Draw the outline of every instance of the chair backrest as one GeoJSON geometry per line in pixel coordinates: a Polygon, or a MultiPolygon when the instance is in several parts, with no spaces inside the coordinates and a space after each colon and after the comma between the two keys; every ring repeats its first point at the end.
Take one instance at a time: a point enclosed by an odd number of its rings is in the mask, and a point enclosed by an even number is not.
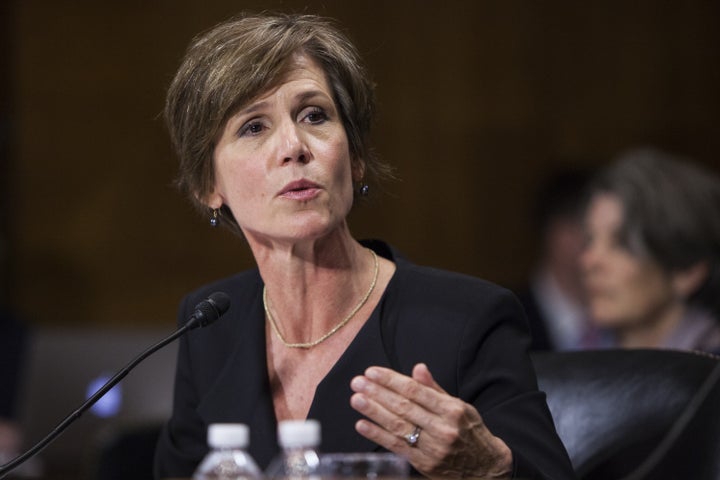
{"type": "Polygon", "coordinates": [[[651,478],[655,480],[685,478],[700,480],[720,478],[720,381],[719,357],[689,352],[666,350],[600,350],[594,351],[554,352],[534,353],[533,358],[540,389],[544,391],[559,434],[567,449],[578,476],[583,479],[651,478]]]}

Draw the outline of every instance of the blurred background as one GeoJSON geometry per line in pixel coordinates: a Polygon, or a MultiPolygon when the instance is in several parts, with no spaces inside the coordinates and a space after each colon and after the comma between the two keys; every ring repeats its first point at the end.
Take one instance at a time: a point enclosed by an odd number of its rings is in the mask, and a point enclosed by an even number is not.
{"type": "Polygon", "coordinates": [[[625,147],[649,143],[690,155],[709,165],[720,164],[720,1],[653,2],[387,1],[126,1],[122,2],[6,0],[3,7],[2,162],[2,295],[7,303],[36,324],[172,325],[179,296],[203,282],[247,267],[251,259],[243,244],[223,230],[213,230],[171,186],[176,164],[160,114],[167,86],[191,37],[241,10],[278,9],[322,14],[338,18],[358,45],[376,81],[380,109],[373,140],[378,154],[396,167],[399,180],[386,186],[387,193],[354,214],[352,226],[357,236],[385,238],[417,262],[462,271],[508,285],[523,280],[532,260],[534,241],[528,213],[534,190],[547,172],[562,163],[601,164],[625,147]]]}
{"type": "MultiPolygon", "coordinates": [[[[395,168],[399,180],[371,193],[372,200],[351,215],[351,227],[358,238],[378,237],[390,242],[414,261],[480,276],[507,286],[524,283],[532,267],[538,239],[530,216],[535,191],[557,167],[600,167],[627,147],[649,144],[689,156],[712,168],[720,170],[720,1],[577,1],[451,0],[439,1],[223,0],[134,0],[101,2],[85,0],[3,0],[0,11],[0,303],[37,331],[100,331],[92,341],[112,343],[122,331],[149,332],[147,339],[174,328],[176,305],[184,293],[208,281],[251,266],[251,256],[241,241],[222,229],[213,230],[172,187],[176,163],[161,116],[165,91],[192,36],[243,10],[274,10],[314,13],[337,18],[357,44],[377,84],[379,112],[373,135],[375,151],[395,168]]],[[[130,358],[122,351],[119,366],[130,358]]]]}

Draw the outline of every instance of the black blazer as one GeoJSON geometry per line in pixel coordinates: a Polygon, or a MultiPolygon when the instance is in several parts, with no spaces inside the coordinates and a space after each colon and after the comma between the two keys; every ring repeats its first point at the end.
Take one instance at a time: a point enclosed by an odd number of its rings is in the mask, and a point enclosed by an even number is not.
{"type": "Polygon", "coordinates": [[[531,350],[536,351],[552,351],[557,349],[552,340],[548,328],[548,321],[542,312],[535,294],[530,286],[526,287],[515,291],[515,292],[525,312],[529,325],[531,337],[531,350]]]}
{"type": "MultiPolygon", "coordinates": [[[[415,265],[399,257],[384,244],[375,241],[371,246],[378,254],[395,261],[397,269],[376,309],[336,364],[318,386],[308,416],[320,421],[322,428],[322,452],[358,452],[380,450],[378,446],[355,432],[354,424],[361,416],[350,407],[350,380],[371,365],[387,366],[409,375],[415,363],[425,362],[436,380],[446,391],[474,405],[492,433],[503,439],[513,451],[516,475],[525,478],[574,478],[567,454],[557,435],[543,394],[537,390],[534,372],[526,352],[529,342],[526,323],[520,305],[510,292],[476,278],[415,265]]],[[[262,302],[262,281],[256,268],[204,287],[185,298],[180,309],[179,320],[184,324],[194,305],[212,292],[221,290],[231,295],[232,304],[225,317],[208,327],[191,332],[181,340],[178,357],[173,413],[160,438],[156,454],[155,471],[157,477],[188,477],[206,452],[206,428],[212,422],[241,422],[250,427],[250,453],[263,469],[277,452],[276,423],[268,378],[265,349],[265,317],[262,302]]]]}

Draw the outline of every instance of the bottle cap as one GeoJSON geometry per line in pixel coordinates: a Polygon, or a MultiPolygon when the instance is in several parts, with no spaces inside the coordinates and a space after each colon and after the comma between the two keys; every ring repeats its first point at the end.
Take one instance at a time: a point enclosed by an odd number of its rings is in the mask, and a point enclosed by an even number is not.
{"type": "Polygon", "coordinates": [[[209,424],[207,435],[208,445],[212,448],[227,448],[231,447],[242,448],[246,448],[249,443],[249,429],[245,424],[221,423],[209,424]]]}
{"type": "Polygon", "coordinates": [[[278,423],[278,439],[279,443],[282,448],[313,447],[319,446],[321,438],[320,423],[316,420],[285,420],[278,423]]]}

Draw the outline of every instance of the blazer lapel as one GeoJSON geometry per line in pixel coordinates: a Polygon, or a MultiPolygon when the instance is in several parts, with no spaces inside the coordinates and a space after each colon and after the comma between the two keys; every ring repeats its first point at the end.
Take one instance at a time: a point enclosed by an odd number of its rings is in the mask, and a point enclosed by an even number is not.
{"type": "Polygon", "coordinates": [[[350,406],[350,398],[353,393],[350,387],[350,382],[352,378],[363,373],[368,366],[379,366],[390,367],[390,362],[386,354],[382,341],[380,325],[382,314],[382,303],[378,306],[343,355],[318,386],[308,416],[310,418],[319,420],[322,428],[322,452],[357,452],[372,451],[382,449],[356,432],[354,425],[362,416],[350,406]]]}
{"type": "MultiPolygon", "coordinates": [[[[207,393],[197,409],[206,423],[219,422],[240,422],[249,425],[251,438],[249,452],[263,469],[277,452],[277,423],[272,402],[267,368],[264,312],[261,293],[262,283],[259,279],[254,292],[246,286],[245,294],[253,297],[246,303],[250,307],[235,314],[230,320],[237,323],[239,334],[235,341],[236,345],[212,388],[207,393]]],[[[373,365],[391,368],[391,363],[384,348],[381,325],[384,317],[383,310],[387,302],[384,297],[371,316],[345,352],[318,386],[307,418],[317,419],[321,423],[322,439],[321,452],[358,452],[382,450],[379,446],[363,437],[355,431],[354,425],[362,416],[349,405],[351,394],[350,382],[353,377],[363,373],[366,368],[373,365]]]]}
{"type": "Polygon", "coordinates": [[[231,320],[237,323],[240,334],[236,340],[236,345],[216,382],[203,399],[198,409],[199,413],[208,424],[214,422],[238,422],[248,425],[251,437],[249,451],[258,464],[262,466],[267,465],[277,451],[277,425],[272,404],[267,367],[264,311],[262,305],[260,283],[248,309],[239,312],[231,320]]]}

